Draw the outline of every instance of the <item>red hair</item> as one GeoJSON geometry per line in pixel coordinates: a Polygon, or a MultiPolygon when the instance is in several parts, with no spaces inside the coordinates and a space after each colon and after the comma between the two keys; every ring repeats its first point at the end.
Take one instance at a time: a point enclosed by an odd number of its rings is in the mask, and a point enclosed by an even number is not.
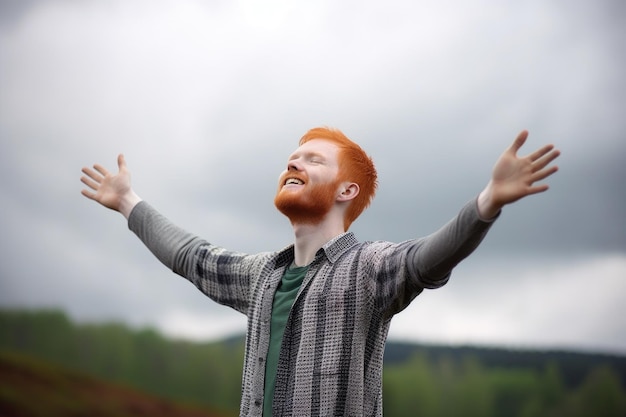
{"type": "Polygon", "coordinates": [[[299,145],[302,145],[307,142],[314,139],[320,139],[327,140],[335,144],[339,147],[339,163],[340,167],[339,178],[342,181],[346,181],[353,182],[359,185],[360,192],[351,203],[346,212],[344,220],[344,229],[347,230],[352,223],[370,204],[374,197],[378,185],[377,174],[373,161],[363,150],[359,145],[352,141],[337,129],[325,127],[318,127],[309,130],[300,140],[299,145]]]}

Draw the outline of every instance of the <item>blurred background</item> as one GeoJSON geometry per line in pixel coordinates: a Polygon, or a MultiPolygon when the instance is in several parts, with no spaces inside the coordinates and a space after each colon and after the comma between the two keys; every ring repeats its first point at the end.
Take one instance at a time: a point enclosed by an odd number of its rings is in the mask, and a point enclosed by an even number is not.
{"type": "Polygon", "coordinates": [[[462,417],[623,416],[626,412],[626,198],[625,188],[626,124],[626,4],[617,0],[496,2],[425,1],[149,0],[0,0],[0,327],[0,414],[8,416],[87,415],[237,416],[246,318],[207,299],[194,287],[159,264],[130,231],[122,217],[81,196],[80,169],[98,162],[115,171],[117,154],[125,153],[137,192],[180,226],[229,249],[247,252],[278,250],[293,242],[289,222],[272,207],[278,176],[302,134],[314,126],[334,126],[367,149],[378,167],[381,187],[373,204],[351,228],[360,240],[401,241],[433,233],[484,188],[495,161],[523,128],[531,133],[521,155],[552,142],[561,150],[560,171],[549,180],[550,190],[506,208],[479,249],[456,269],[445,288],[425,292],[393,320],[385,356],[384,389],[385,416],[462,417]]]}
{"type": "Polygon", "coordinates": [[[480,248],[456,269],[446,288],[425,292],[392,322],[390,341],[454,346],[475,345],[514,349],[562,350],[623,356],[626,352],[626,193],[624,189],[626,144],[625,4],[618,1],[530,1],[504,4],[496,1],[337,1],[61,0],[0,0],[0,228],[0,307],[5,311],[55,309],[79,324],[117,322],[136,330],[148,327],[177,340],[209,343],[240,336],[245,330],[245,318],[205,298],[194,287],[159,264],[127,229],[124,218],[81,196],[80,169],[98,162],[114,171],[118,153],[125,153],[137,192],[175,222],[214,243],[245,253],[280,249],[292,242],[290,224],[272,205],[278,177],[301,135],[313,126],[335,126],[364,147],[377,164],[381,183],[375,202],[352,227],[359,239],[400,241],[429,234],[445,223],[487,184],[494,161],[523,128],[531,133],[521,155],[552,142],[561,150],[560,171],[549,180],[550,190],[507,207],[480,248]]]}

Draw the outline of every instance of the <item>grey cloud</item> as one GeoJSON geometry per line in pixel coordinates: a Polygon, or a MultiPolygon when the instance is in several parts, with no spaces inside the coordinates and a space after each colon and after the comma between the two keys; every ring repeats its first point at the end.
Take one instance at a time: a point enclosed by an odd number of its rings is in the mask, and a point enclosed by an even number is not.
{"type": "MultiPolygon", "coordinates": [[[[398,241],[432,233],[485,186],[495,159],[524,127],[532,133],[522,153],[552,141],[562,150],[561,171],[550,180],[551,190],[507,208],[472,261],[484,267],[505,257],[527,262],[558,258],[564,267],[575,259],[626,252],[624,141],[624,96],[623,28],[618,18],[619,2],[583,3],[563,8],[538,2],[504,6],[485,1],[482,8],[448,10],[435,3],[392,2],[381,17],[375,3],[363,3],[350,14],[332,2],[306,3],[273,16],[274,26],[263,25],[230,4],[206,6],[194,1],[156,5],[135,1],[110,4],[57,2],[33,2],[19,10],[3,1],[0,23],[0,140],[0,200],[7,213],[0,218],[5,249],[0,254],[0,305],[60,305],[82,318],[115,317],[137,322],[157,322],[177,310],[198,316],[231,317],[157,263],[126,229],[122,218],[80,197],[80,167],[99,162],[114,170],[117,153],[125,152],[137,191],[178,224],[231,249],[252,252],[277,249],[292,241],[288,221],[272,207],[276,180],[301,135],[311,126],[328,125],[340,128],[372,154],[380,173],[380,191],[373,205],[353,227],[360,239],[398,241]]],[[[478,281],[486,283],[494,277],[486,272],[478,281]]]]}

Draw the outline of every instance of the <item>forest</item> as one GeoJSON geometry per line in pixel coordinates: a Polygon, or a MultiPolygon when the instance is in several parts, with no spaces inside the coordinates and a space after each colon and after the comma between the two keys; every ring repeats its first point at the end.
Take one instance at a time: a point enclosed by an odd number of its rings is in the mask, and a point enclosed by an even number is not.
{"type": "MultiPolygon", "coordinates": [[[[626,416],[626,356],[567,351],[513,350],[494,347],[425,345],[390,341],[387,345],[383,378],[384,416],[389,417],[411,416],[428,417],[497,417],[626,416]]],[[[14,352],[43,360],[61,367],[82,372],[104,381],[121,384],[161,398],[187,405],[205,407],[226,416],[236,416],[238,409],[244,344],[243,337],[204,343],[169,339],[152,329],[134,329],[122,323],[79,324],[72,321],[60,310],[10,310],[0,310],[0,352],[14,352]]],[[[0,407],[8,388],[0,375],[0,407]]]]}

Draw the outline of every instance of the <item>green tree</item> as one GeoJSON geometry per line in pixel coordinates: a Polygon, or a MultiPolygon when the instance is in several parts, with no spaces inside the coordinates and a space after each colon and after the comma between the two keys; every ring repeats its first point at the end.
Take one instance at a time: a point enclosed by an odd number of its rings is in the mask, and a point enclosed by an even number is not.
{"type": "Polygon", "coordinates": [[[540,385],[540,380],[535,371],[529,370],[495,370],[491,372],[491,382],[494,391],[496,416],[501,417],[516,417],[521,415],[529,402],[537,401],[536,399],[540,385]]]}
{"type": "Polygon", "coordinates": [[[454,400],[457,411],[455,415],[467,417],[487,417],[494,415],[494,399],[493,390],[490,384],[487,373],[484,369],[479,361],[474,357],[471,356],[464,359],[462,371],[455,390],[456,394],[454,400]]]}
{"type": "Polygon", "coordinates": [[[626,415],[626,399],[624,389],[618,376],[608,367],[602,366],[593,370],[586,379],[578,391],[578,405],[583,413],[583,415],[592,415],[595,417],[622,417],[626,415]]]}
{"type": "Polygon", "coordinates": [[[437,383],[438,378],[436,378],[424,355],[417,354],[401,366],[385,367],[383,377],[384,400],[383,404],[386,416],[398,417],[429,416],[436,415],[439,405],[440,388],[437,383]]]}
{"type": "Polygon", "coordinates": [[[543,373],[539,378],[539,384],[536,391],[528,397],[519,413],[519,417],[547,417],[549,410],[553,409],[565,399],[566,392],[562,377],[558,367],[555,363],[549,363],[546,367],[543,373]]]}

